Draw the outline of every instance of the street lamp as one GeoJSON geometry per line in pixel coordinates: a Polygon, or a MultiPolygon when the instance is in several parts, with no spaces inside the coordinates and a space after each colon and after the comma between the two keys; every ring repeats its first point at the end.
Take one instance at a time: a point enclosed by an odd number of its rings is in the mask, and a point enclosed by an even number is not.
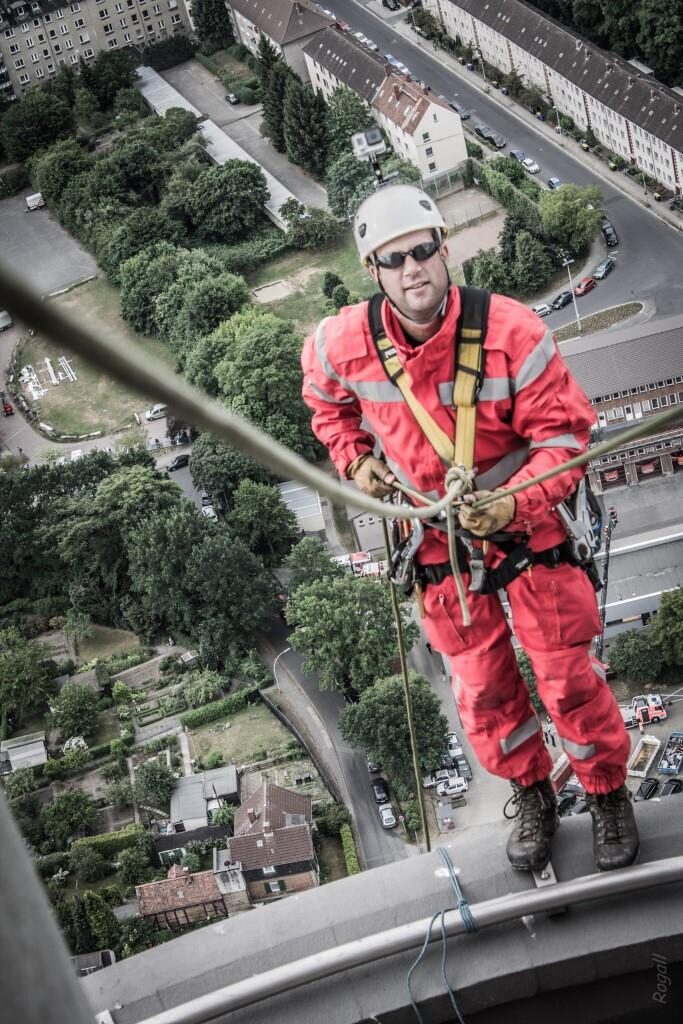
{"type": "Polygon", "coordinates": [[[277,655],[274,661],[272,669],[277,689],[280,691],[280,687],[277,675],[276,668],[277,663],[282,656],[292,650],[292,647],[287,647],[277,655]]]}
{"type": "Polygon", "coordinates": [[[483,54],[480,48],[476,48],[475,52],[479,59],[481,64],[482,74],[485,82],[488,88],[488,80],[486,74],[485,67],[485,63],[484,59],[483,54]]]}
{"type": "Polygon", "coordinates": [[[574,292],[570,269],[570,265],[573,264],[574,260],[569,258],[565,255],[562,265],[567,269],[570,290],[572,297],[575,311],[577,326],[580,335],[581,332],[581,324],[578,307],[576,301],[576,297],[574,292]]]}

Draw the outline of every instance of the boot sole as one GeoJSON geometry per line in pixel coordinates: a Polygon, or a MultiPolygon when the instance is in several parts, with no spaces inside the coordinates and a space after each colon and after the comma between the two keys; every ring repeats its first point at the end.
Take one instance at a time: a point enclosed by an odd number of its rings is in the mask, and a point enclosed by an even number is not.
{"type": "Polygon", "coordinates": [[[635,864],[639,861],[641,849],[639,844],[634,857],[628,864],[620,865],[613,865],[609,867],[602,867],[596,863],[596,865],[599,871],[604,872],[612,870],[619,870],[627,868],[635,864]]]}
{"type": "MultiPolygon", "coordinates": [[[[548,858],[541,863],[537,864],[531,864],[527,863],[523,864],[516,864],[510,859],[508,854],[508,860],[512,868],[516,871],[527,873],[540,872],[544,870],[550,862],[551,857],[549,854],[548,858]]],[[[559,815],[556,815],[554,827],[550,837],[554,836],[560,825],[561,820],[559,815]]]]}

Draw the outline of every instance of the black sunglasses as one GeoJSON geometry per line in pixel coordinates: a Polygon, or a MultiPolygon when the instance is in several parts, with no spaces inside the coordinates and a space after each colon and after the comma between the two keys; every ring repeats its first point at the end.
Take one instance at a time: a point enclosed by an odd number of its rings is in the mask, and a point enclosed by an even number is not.
{"type": "Polygon", "coordinates": [[[388,269],[397,269],[404,265],[405,260],[408,255],[412,256],[417,262],[424,262],[432,257],[440,248],[442,243],[439,241],[433,240],[420,244],[409,250],[405,251],[393,251],[379,255],[375,253],[374,260],[376,265],[388,269]]]}

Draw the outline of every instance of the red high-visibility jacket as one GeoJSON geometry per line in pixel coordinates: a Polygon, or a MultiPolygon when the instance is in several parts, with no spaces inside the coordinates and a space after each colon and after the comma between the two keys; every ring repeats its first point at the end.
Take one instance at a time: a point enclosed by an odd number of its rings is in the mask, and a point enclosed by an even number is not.
{"type": "MultiPolygon", "coordinates": [[[[567,370],[553,337],[538,317],[513,299],[493,294],[485,342],[485,377],[477,404],[475,459],[477,489],[491,489],[526,479],[584,452],[595,416],[587,398],[567,370]]],[[[301,360],[304,373],[303,398],[313,411],[312,429],[326,447],[342,477],[352,461],[365,452],[378,450],[401,481],[431,497],[444,495],[445,466],[418,425],[398,389],[387,377],[372,342],[365,301],[323,320],[305,344],[301,360]]],[[[383,323],[408,374],[414,394],[444,431],[453,437],[458,415],[452,404],[455,357],[455,327],[460,308],[459,290],[452,286],[441,328],[432,338],[417,346],[410,345],[388,301],[382,307],[383,323]]],[[[559,475],[516,495],[516,517],[506,529],[530,534],[530,548],[541,551],[563,541],[567,535],[554,507],[572,492],[585,471],[580,468],[559,475]]],[[[446,537],[440,531],[428,529],[417,560],[425,564],[448,560],[446,537]]]]}

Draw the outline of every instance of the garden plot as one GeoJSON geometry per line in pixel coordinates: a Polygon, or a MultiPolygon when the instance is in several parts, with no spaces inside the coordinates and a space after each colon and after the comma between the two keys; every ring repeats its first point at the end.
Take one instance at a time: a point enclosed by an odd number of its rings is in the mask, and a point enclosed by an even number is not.
{"type": "Polygon", "coordinates": [[[241,711],[188,732],[189,744],[192,758],[205,760],[212,751],[222,754],[225,762],[238,765],[249,764],[275,755],[282,756],[292,741],[292,735],[264,705],[254,704],[241,711]]]}

